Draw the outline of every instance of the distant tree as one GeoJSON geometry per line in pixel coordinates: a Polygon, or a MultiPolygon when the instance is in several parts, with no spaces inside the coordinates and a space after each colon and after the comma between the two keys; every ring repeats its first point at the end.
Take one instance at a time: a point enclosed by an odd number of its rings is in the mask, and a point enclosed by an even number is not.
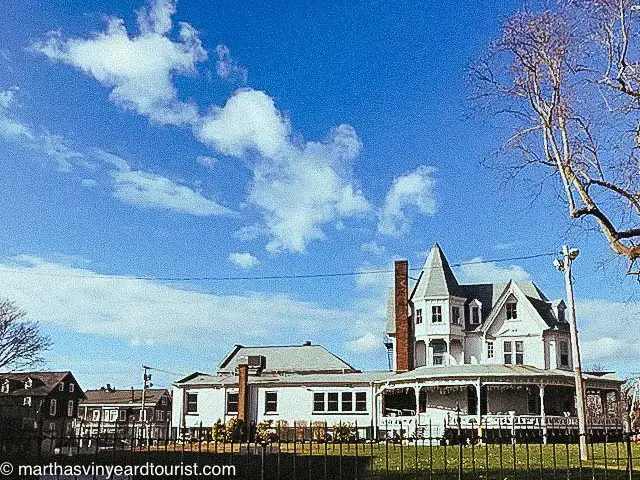
{"type": "Polygon", "coordinates": [[[42,362],[41,355],[51,347],[51,340],[46,336],[40,333],[39,325],[37,322],[25,320],[26,313],[17,307],[15,303],[5,299],[0,299],[0,370],[11,370],[32,367],[42,362]]]}
{"type": "Polygon", "coordinates": [[[566,201],[570,218],[589,220],[585,226],[599,230],[615,253],[629,260],[629,273],[639,274],[640,243],[640,7],[628,0],[559,0],[552,7],[535,11],[520,10],[503,23],[500,37],[493,42],[484,56],[470,68],[474,100],[484,114],[506,114],[510,119],[511,134],[503,145],[503,152],[517,154],[502,156],[502,165],[515,175],[529,167],[535,168],[535,177],[541,181],[550,177],[555,180],[562,198],[566,201]]]}

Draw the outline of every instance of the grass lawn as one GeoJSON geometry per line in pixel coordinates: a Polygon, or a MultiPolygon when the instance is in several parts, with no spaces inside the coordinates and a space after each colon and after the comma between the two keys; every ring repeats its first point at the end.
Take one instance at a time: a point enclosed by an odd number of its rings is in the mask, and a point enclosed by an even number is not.
{"type": "MultiPolygon", "coordinates": [[[[407,445],[378,443],[370,444],[333,444],[315,443],[311,446],[307,443],[282,443],[278,452],[277,446],[265,450],[265,470],[271,473],[265,478],[277,478],[278,470],[281,478],[326,478],[330,479],[343,478],[430,478],[435,479],[458,478],[459,458],[462,457],[462,479],[533,479],[538,478],[630,479],[627,469],[627,452],[625,443],[589,444],[590,459],[581,463],[577,445],[554,444],[546,445],[533,444],[475,445],[430,446],[419,441],[417,445],[411,443],[407,445]]],[[[242,466],[260,462],[261,446],[252,444],[247,452],[246,445],[235,444],[231,454],[231,444],[208,444],[184,446],[176,445],[174,454],[205,458],[216,451],[228,462],[242,466]]],[[[640,444],[632,444],[633,473],[631,478],[640,478],[640,444]]]]}

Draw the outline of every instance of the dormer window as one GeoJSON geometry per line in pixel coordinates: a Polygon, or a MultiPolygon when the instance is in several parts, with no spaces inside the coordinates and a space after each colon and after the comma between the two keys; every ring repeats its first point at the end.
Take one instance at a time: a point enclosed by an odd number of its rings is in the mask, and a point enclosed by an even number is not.
{"type": "Polygon", "coordinates": [[[478,306],[473,306],[471,309],[471,324],[476,325],[480,324],[480,310],[478,306]]]}
{"type": "Polygon", "coordinates": [[[438,305],[434,306],[432,306],[432,323],[442,323],[442,307],[438,305]]]}
{"type": "Polygon", "coordinates": [[[507,320],[513,320],[517,319],[517,303],[515,302],[510,302],[506,304],[506,312],[507,320]]]}
{"type": "Polygon", "coordinates": [[[31,378],[27,378],[24,383],[24,387],[25,389],[29,389],[32,388],[33,384],[33,380],[31,378]]]}
{"type": "Polygon", "coordinates": [[[566,341],[560,341],[559,345],[560,347],[560,366],[564,367],[568,367],[569,365],[569,353],[568,342],[566,341]]]}
{"type": "Polygon", "coordinates": [[[9,393],[10,391],[10,385],[8,380],[5,380],[2,384],[0,388],[0,392],[3,393],[9,393]]]}
{"type": "Polygon", "coordinates": [[[565,308],[559,306],[557,310],[557,312],[558,322],[562,323],[566,322],[565,313],[565,308]]]}

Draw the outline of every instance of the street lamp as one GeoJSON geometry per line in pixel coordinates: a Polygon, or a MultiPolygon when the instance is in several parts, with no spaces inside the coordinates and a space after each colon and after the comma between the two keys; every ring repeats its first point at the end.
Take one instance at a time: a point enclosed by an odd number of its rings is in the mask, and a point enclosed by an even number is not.
{"type": "Polygon", "coordinates": [[[567,299],[568,303],[569,317],[573,364],[574,368],[577,403],[577,409],[579,433],[579,439],[580,455],[582,460],[588,460],[588,452],[586,434],[586,418],[585,413],[586,407],[583,378],[582,377],[580,352],[579,348],[574,296],[571,269],[572,263],[578,256],[580,252],[575,248],[570,249],[565,244],[562,249],[563,259],[555,259],[553,263],[557,270],[565,273],[565,282],[567,299]]]}

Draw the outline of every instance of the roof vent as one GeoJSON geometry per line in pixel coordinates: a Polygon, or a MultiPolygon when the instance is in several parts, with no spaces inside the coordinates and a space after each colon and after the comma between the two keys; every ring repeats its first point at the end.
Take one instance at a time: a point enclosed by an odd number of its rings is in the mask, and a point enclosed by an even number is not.
{"type": "Polygon", "coordinates": [[[310,341],[305,341],[303,345],[304,346],[311,346],[312,344],[312,342],[310,341]]]}
{"type": "Polygon", "coordinates": [[[266,357],[261,355],[251,355],[240,358],[239,365],[248,365],[249,370],[254,373],[259,373],[266,368],[266,357]]]}

